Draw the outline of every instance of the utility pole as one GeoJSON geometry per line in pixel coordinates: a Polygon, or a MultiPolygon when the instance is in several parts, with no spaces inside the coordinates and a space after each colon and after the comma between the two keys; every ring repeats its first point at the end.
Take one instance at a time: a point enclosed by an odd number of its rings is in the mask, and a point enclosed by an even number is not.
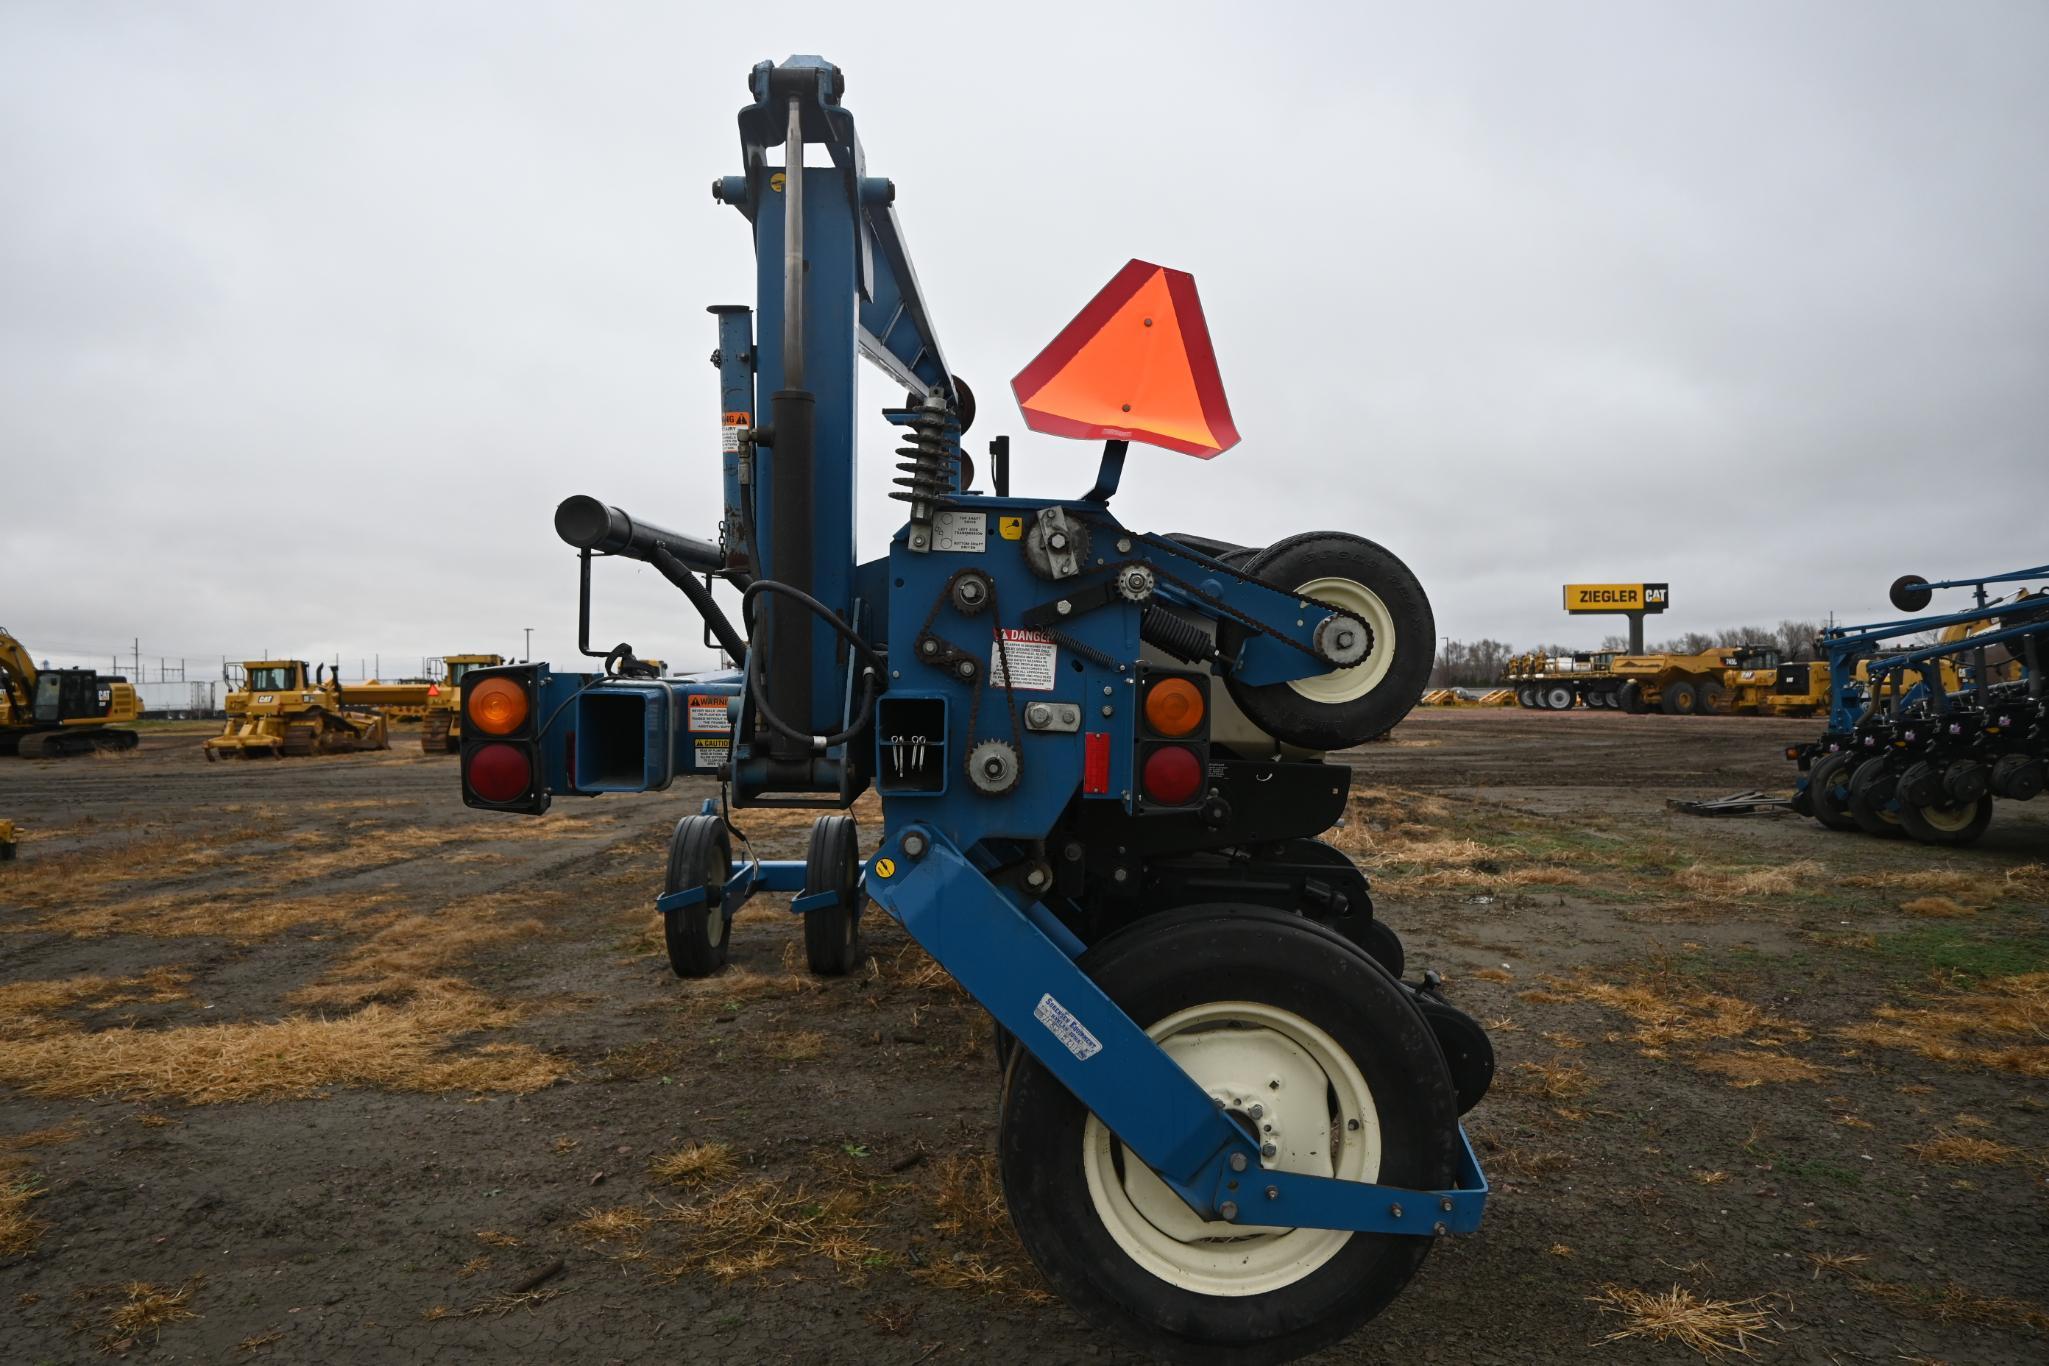
{"type": "Polygon", "coordinates": [[[533,628],[531,626],[524,628],[525,632],[526,642],[522,662],[530,662],[531,656],[531,636],[533,628]]]}
{"type": "Polygon", "coordinates": [[[139,642],[139,637],[133,640],[134,674],[137,682],[142,682],[142,673],[140,665],[139,642]]]}

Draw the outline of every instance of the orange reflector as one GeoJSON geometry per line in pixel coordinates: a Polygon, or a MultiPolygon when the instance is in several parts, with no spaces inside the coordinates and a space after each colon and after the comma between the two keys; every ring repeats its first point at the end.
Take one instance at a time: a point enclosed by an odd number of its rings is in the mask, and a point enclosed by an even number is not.
{"type": "Polygon", "coordinates": [[[1200,690],[1189,680],[1182,678],[1168,678],[1157,681],[1147,692],[1144,703],[1144,712],[1147,723],[1156,734],[1177,738],[1193,732],[1203,721],[1205,710],[1205,702],[1200,690]]]}
{"type": "Polygon", "coordinates": [[[1238,442],[1192,275],[1135,259],[1127,264],[1011,383],[1028,427],[1036,431],[1081,439],[1133,440],[1209,459],[1238,442]]]}
{"type": "Polygon", "coordinates": [[[509,678],[497,677],[483,680],[472,689],[467,702],[467,711],[470,720],[486,733],[494,735],[509,735],[524,722],[528,714],[528,699],[525,689],[509,678]]]}

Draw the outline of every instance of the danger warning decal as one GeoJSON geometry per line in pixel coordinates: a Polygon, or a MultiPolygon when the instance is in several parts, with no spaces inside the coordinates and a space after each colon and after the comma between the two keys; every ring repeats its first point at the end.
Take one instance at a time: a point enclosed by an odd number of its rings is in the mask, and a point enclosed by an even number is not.
{"type": "Polygon", "coordinates": [[[1042,632],[1015,628],[1002,628],[992,641],[989,680],[991,687],[1031,691],[1052,691],[1055,685],[1058,647],[1042,632]]]}
{"type": "Polygon", "coordinates": [[[709,732],[724,733],[731,729],[727,698],[722,695],[693,695],[688,698],[687,729],[693,732],[709,732]]]}

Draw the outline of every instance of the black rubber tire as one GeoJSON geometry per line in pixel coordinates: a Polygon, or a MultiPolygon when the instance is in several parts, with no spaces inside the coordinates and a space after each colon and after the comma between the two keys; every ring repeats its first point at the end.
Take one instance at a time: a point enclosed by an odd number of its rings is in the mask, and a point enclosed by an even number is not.
{"type": "Polygon", "coordinates": [[[1845,751],[1822,756],[1811,764],[1806,793],[1814,818],[1825,827],[1838,831],[1850,831],[1858,828],[1848,806],[1849,767],[1857,757],[1845,751]]]}
{"type": "Polygon", "coordinates": [[[1883,837],[1897,838],[1905,835],[1893,800],[1897,777],[1883,760],[1868,760],[1856,768],[1850,781],[1848,809],[1857,826],[1867,833],[1883,837]]]}
{"type": "Polygon", "coordinates": [[[1663,687],[1660,703],[1661,710],[1669,716],[1695,715],[1699,708],[1699,695],[1693,683],[1681,679],[1663,687]]]}
{"type": "Polygon", "coordinates": [[[1539,705],[1536,689],[1526,685],[1517,689],[1516,698],[1518,706],[1529,709],[1536,709],[1539,705]]]}
{"type": "Polygon", "coordinates": [[[1635,715],[1646,714],[1649,710],[1643,699],[1641,685],[1634,679],[1624,681],[1616,693],[1617,704],[1625,713],[1635,715]]]}
{"type": "Polygon", "coordinates": [[[1564,685],[1554,685],[1544,691],[1545,701],[1547,709],[1560,710],[1570,710],[1574,708],[1576,699],[1572,689],[1564,685]]]}
{"type": "MultiPolygon", "coordinates": [[[[1170,1361],[1248,1366],[1286,1361],[1339,1341],[1383,1309],[1413,1276],[1431,1250],[1428,1238],[1355,1233],[1329,1260],[1301,1280],[1257,1296],[1213,1296],[1177,1287],[1142,1267],[1120,1248],[1096,1214],[1081,1158],[1087,1111],[1027,1050],[1018,1049],[1005,1078],[997,1152],[1006,1202],[1023,1245],[1053,1290],[1084,1316],[1150,1355],[1170,1361]]],[[[1085,972],[1144,1026],[1195,1004],[1242,999],[1287,1009],[1325,1031],[1361,1070],[1375,1100],[1383,1147],[1379,1182],[1421,1190],[1444,1189],[1455,1179],[1458,1151],[1455,1091],[1438,1042],[1412,998],[1369,957],[1335,934],[1272,909],[1208,908],[1162,913],[1105,940],[1079,960],[1085,972]]]]}
{"type": "MultiPolygon", "coordinates": [[[[1405,972],[1405,949],[1397,933],[1373,916],[1370,889],[1363,874],[1349,855],[1320,839],[1304,837],[1284,841],[1281,858],[1297,862],[1322,862],[1358,878],[1359,894],[1366,904],[1356,913],[1364,917],[1358,938],[1346,937],[1364,950],[1398,980],[1405,972]]],[[[1315,912],[1305,909],[1301,913],[1312,922],[1342,934],[1342,930],[1320,918],[1315,912]]]]}
{"type": "Polygon", "coordinates": [[[1728,690],[1722,683],[1714,681],[1706,681],[1697,688],[1697,713],[1703,715],[1722,715],[1726,713],[1728,690]]]}
{"type": "MultiPolygon", "coordinates": [[[[1374,593],[1386,607],[1394,627],[1394,641],[1374,640],[1374,653],[1392,648],[1394,654],[1385,676],[1365,695],[1339,703],[1319,703],[1298,693],[1287,682],[1253,686],[1227,676],[1226,685],[1234,701],[1254,724],[1283,742],[1309,750],[1327,752],[1361,744],[1391,730],[1415,706],[1427,684],[1437,644],[1433,612],[1422,586],[1401,559],[1376,543],[1350,534],[1324,531],[1292,536],[1264,549],[1246,563],[1243,572],[1287,591],[1321,578],[1350,579],[1374,593]]],[[[1242,638],[1242,628],[1228,622],[1220,629],[1228,644],[1242,638]]]]}
{"type": "Polygon", "coordinates": [[[698,905],[664,913],[663,920],[665,946],[673,972],[680,978],[702,978],[717,972],[727,961],[732,921],[723,908],[724,884],[731,871],[730,838],[723,821],[715,815],[697,814],[680,819],[671,836],[664,882],[664,893],[704,886],[708,894],[698,905]]]}
{"type": "Polygon", "coordinates": [[[1363,930],[1360,946],[1391,975],[1399,979],[1404,973],[1406,964],[1405,947],[1398,934],[1383,921],[1376,918],[1368,921],[1363,930]]]}
{"type": "Polygon", "coordinates": [[[1977,798],[1967,822],[1959,827],[1951,828],[1949,824],[1964,804],[1946,803],[1924,808],[1901,800],[1898,805],[1899,824],[1902,830],[1913,839],[1923,843],[1948,846],[1962,846],[1974,843],[1983,835],[1992,818],[1994,798],[1988,794],[1977,798]],[[1929,818],[1932,810],[1944,824],[1938,825],[1929,818]]]}
{"type": "Polygon", "coordinates": [[[840,893],[837,906],[806,912],[803,917],[807,963],[812,973],[822,976],[844,976],[861,961],[859,922],[859,840],[856,820],[851,815],[837,814],[821,817],[812,827],[807,855],[805,895],[830,890],[840,893]]]}

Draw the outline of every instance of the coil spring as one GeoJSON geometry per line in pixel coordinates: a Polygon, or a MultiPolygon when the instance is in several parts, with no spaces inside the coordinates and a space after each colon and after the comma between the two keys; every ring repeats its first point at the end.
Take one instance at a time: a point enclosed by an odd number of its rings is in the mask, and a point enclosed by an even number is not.
{"type": "Polygon", "coordinates": [[[1141,617],[1140,626],[1141,639],[1156,646],[1166,653],[1185,662],[1193,663],[1212,659],[1216,652],[1208,634],[1201,628],[1180,617],[1156,608],[1148,608],[1141,617]]]}
{"type": "Polygon", "coordinates": [[[928,395],[919,406],[906,443],[897,449],[899,476],[892,481],[899,489],[888,496],[911,504],[913,522],[930,522],[933,502],[954,491],[957,462],[957,428],[938,394],[928,395]]]}

